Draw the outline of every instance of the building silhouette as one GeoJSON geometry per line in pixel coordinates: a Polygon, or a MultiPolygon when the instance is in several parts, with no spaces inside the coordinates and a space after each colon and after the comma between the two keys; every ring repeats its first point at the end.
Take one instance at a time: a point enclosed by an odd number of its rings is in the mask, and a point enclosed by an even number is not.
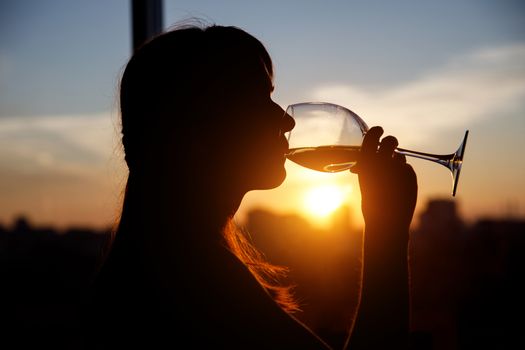
{"type": "Polygon", "coordinates": [[[523,318],[524,306],[523,297],[525,290],[521,287],[525,272],[525,221],[513,219],[480,219],[470,226],[465,224],[459,216],[455,201],[438,199],[429,201],[425,211],[421,214],[419,227],[412,233],[410,248],[412,316],[412,329],[425,336],[425,348],[440,349],[525,349],[525,339],[521,330],[525,324],[523,318]]]}
{"type": "MultiPolygon", "coordinates": [[[[523,281],[525,274],[525,220],[515,218],[503,219],[480,219],[468,226],[460,217],[456,203],[447,199],[430,200],[419,219],[419,225],[411,233],[409,250],[411,285],[411,326],[414,333],[414,349],[525,349],[525,305],[523,281]]],[[[87,228],[74,228],[60,231],[51,227],[34,227],[27,218],[20,217],[10,226],[0,225],[0,295],[5,305],[0,315],[0,325],[8,336],[0,338],[0,347],[13,339],[19,342],[17,348],[22,348],[25,342],[39,341],[33,346],[48,342],[56,348],[81,348],[79,307],[86,295],[87,287],[97,268],[98,259],[107,240],[109,230],[94,230],[87,228]]],[[[250,212],[244,228],[254,243],[272,263],[290,267],[287,282],[296,286],[294,290],[302,310],[296,316],[324,337],[336,348],[341,344],[356,306],[361,264],[362,232],[353,225],[349,208],[343,207],[333,215],[331,228],[325,230],[313,227],[307,220],[297,215],[283,215],[260,209],[250,212]]]]}

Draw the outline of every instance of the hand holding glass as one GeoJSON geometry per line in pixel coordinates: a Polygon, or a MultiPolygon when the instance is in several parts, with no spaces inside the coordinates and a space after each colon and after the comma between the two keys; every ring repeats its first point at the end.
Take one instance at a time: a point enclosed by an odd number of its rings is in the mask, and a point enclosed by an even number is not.
{"type": "MultiPolygon", "coordinates": [[[[290,151],[287,155],[288,159],[304,167],[323,172],[337,172],[349,169],[356,163],[364,136],[368,130],[368,126],[357,114],[346,108],[335,104],[319,102],[309,102],[289,105],[286,112],[294,119],[296,124],[293,130],[287,133],[290,151]]],[[[459,147],[455,153],[438,155],[408,150],[397,147],[395,152],[409,156],[427,160],[440,164],[449,169],[452,175],[453,184],[452,195],[455,197],[468,135],[468,129],[459,147]]]]}

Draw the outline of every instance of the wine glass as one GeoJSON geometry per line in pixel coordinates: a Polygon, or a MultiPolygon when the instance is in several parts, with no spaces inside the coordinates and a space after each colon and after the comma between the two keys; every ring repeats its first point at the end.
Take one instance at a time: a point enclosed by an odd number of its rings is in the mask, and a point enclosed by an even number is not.
{"type": "MultiPolygon", "coordinates": [[[[290,149],[286,158],[304,167],[323,172],[337,172],[349,169],[356,163],[364,136],[369,129],[364,120],[351,110],[336,104],[321,102],[306,102],[289,105],[286,111],[295,121],[295,126],[292,131],[286,133],[290,149]]],[[[443,165],[451,172],[453,184],[452,189],[452,196],[455,196],[462,164],[469,131],[466,130],[463,140],[456,152],[449,154],[433,154],[409,150],[397,147],[395,152],[409,156],[427,160],[443,165]]]]}

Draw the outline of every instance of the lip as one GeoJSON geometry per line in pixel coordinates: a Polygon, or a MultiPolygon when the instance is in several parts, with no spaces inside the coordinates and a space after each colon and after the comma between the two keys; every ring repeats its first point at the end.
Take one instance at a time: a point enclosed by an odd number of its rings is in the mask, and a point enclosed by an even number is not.
{"type": "Polygon", "coordinates": [[[285,137],[281,138],[282,144],[282,150],[285,156],[290,153],[289,144],[285,137]]]}

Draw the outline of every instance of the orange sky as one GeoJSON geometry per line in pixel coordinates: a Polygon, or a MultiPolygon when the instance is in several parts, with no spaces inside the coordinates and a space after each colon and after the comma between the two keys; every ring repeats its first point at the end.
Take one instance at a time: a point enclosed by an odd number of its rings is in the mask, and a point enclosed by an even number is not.
{"type": "MultiPolygon", "coordinates": [[[[285,109],[288,104],[309,101],[324,101],[343,105],[360,115],[369,126],[382,125],[386,134],[395,135],[403,148],[433,153],[450,153],[456,150],[467,128],[470,134],[457,196],[451,197],[451,180],[447,168],[427,161],[408,159],[418,173],[419,189],[418,211],[422,210],[430,198],[447,198],[456,201],[461,214],[470,221],[480,217],[525,216],[525,163],[523,159],[525,124],[525,42],[523,34],[523,5],[515,3],[497,2],[488,3],[445,1],[428,3],[413,1],[405,4],[411,11],[399,11],[399,3],[385,1],[379,6],[356,2],[332,2],[313,4],[290,18],[289,14],[299,3],[278,3],[289,11],[275,11],[276,3],[269,1],[225,7],[211,2],[179,1],[166,4],[167,27],[193,11],[199,11],[213,23],[238,25],[262,40],[272,56],[275,66],[274,100],[285,109]],[[272,26],[260,18],[274,18],[272,26]],[[323,25],[311,26],[312,18],[323,25]]],[[[0,224],[9,225],[17,215],[25,215],[37,224],[107,226],[116,221],[126,174],[118,141],[118,115],[115,111],[119,75],[130,54],[129,2],[86,2],[80,5],[64,1],[51,1],[29,5],[13,1],[0,14],[5,30],[0,30],[0,181],[0,224]],[[93,26],[93,18],[101,25],[93,26]]],[[[289,177],[279,189],[254,192],[247,194],[238,214],[239,221],[253,207],[263,207],[282,212],[304,212],[304,195],[315,186],[333,184],[344,189],[346,202],[354,211],[355,222],[360,223],[357,177],[347,172],[339,174],[317,174],[289,163],[289,177]]]]}

